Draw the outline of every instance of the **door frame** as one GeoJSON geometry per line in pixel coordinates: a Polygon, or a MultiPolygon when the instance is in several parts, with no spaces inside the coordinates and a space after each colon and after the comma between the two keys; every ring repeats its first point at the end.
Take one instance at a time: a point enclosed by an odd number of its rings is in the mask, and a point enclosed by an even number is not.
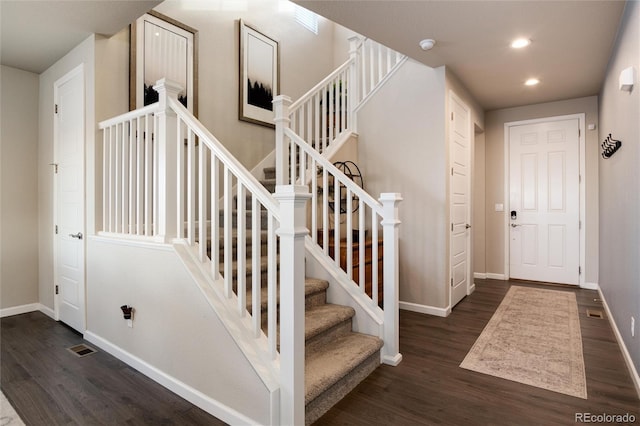
{"type": "Polygon", "coordinates": [[[579,135],[578,146],[579,156],[579,220],[581,225],[579,231],[579,266],[581,269],[579,276],[579,287],[583,288],[585,285],[585,280],[586,272],[585,268],[586,256],[586,224],[585,220],[586,208],[585,196],[586,192],[586,151],[585,153],[586,141],[585,124],[586,116],[585,113],[572,114],[509,122],[504,123],[504,227],[504,269],[505,273],[504,277],[507,281],[510,277],[510,235],[509,230],[510,218],[508,213],[510,210],[510,128],[515,126],[537,124],[547,122],[560,121],[572,119],[578,119],[579,135]]]}
{"type": "MultiPolygon", "coordinates": [[[[53,284],[52,289],[54,296],[54,320],[60,321],[60,295],[55,292],[57,283],[58,273],[58,262],[57,236],[55,233],[55,227],[58,222],[58,174],[54,172],[53,181],[53,220],[54,236],[52,252],[53,252],[53,284]]],[[[58,79],[53,83],[54,101],[54,105],[59,104],[59,88],[80,74],[82,81],[82,91],[83,115],[80,120],[83,130],[83,134],[86,141],[86,77],[83,62],[58,79]]],[[[81,231],[85,236],[82,240],[83,264],[83,295],[82,332],[86,331],[86,189],[86,145],[82,151],[83,199],[83,204],[82,208],[83,216],[83,226],[81,231]]],[[[53,163],[58,165],[58,152],[59,148],[58,131],[59,124],[57,115],[54,110],[53,123],[53,163]]]]}
{"type": "MultiPolygon", "coordinates": [[[[448,183],[448,206],[449,214],[447,226],[448,240],[449,249],[447,262],[448,266],[447,277],[447,283],[449,299],[448,310],[451,311],[454,307],[452,302],[453,290],[451,283],[453,278],[452,267],[452,234],[450,226],[453,222],[452,195],[453,189],[451,175],[449,171],[453,167],[452,142],[451,134],[453,130],[452,125],[453,120],[448,119],[449,126],[447,134],[448,148],[448,167],[447,171],[448,183]]],[[[467,222],[473,227],[472,202],[473,198],[471,181],[474,168],[472,162],[472,148],[474,131],[474,127],[471,116],[471,110],[468,104],[461,99],[453,90],[449,90],[449,110],[447,116],[453,113],[452,102],[454,100],[466,108],[466,118],[468,130],[468,141],[467,160],[469,167],[467,175],[467,222]]],[[[472,252],[471,235],[473,228],[467,230],[466,246],[467,258],[466,267],[467,281],[466,296],[470,295],[475,289],[472,271],[472,262],[473,256],[472,252]]]]}

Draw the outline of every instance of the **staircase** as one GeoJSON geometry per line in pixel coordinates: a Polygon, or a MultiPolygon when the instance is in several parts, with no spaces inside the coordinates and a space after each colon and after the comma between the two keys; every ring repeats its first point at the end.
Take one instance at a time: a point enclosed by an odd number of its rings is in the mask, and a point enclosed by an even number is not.
{"type": "Polygon", "coordinates": [[[401,360],[398,342],[398,194],[381,194],[379,201],[357,186],[326,158],[327,152],[356,132],[356,110],[400,62],[398,53],[353,40],[352,58],[293,105],[283,96],[274,99],[276,130],[276,168],[266,169],[262,182],[253,177],[196,118],[176,100],[180,87],[161,79],[154,88],[159,92],[159,102],[100,123],[103,134],[103,236],[150,243],[172,244],[229,334],[264,385],[263,397],[269,400],[269,411],[260,423],[310,425],[382,363],[397,365],[401,360]],[[380,254],[376,243],[372,245],[372,289],[365,289],[363,267],[355,278],[353,265],[364,265],[364,250],[353,252],[354,242],[365,247],[365,232],[352,232],[359,229],[368,231],[370,239],[383,242],[380,254]],[[334,194],[346,192],[346,208],[358,214],[330,215],[329,210],[340,211],[340,201],[327,198],[330,186],[334,194]],[[329,254],[329,240],[340,241],[345,237],[345,265],[341,265],[340,244],[329,254]],[[375,63],[375,69],[358,80],[365,63],[375,63]],[[384,303],[378,300],[379,286],[384,286],[384,303]],[[329,287],[332,300],[339,300],[341,304],[327,303],[329,287]],[[305,271],[314,271],[315,278],[305,277],[305,271]]]}
{"type": "MultiPolygon", "coordinates": [[[[377,337],[352,331],[352,321],[356,311],[351,307],[328,303],[326,292],[330,284],[325,280],[306,277],[305,283],[305,423],[310,424],[314,422],[355,387],[380,365],[380,350],[383,345],[383,340],[377,337]]],[[[260,181],[270,192],[275,191],[275,167],[264,168],[264,179],[260,181]]],[[[262,256],[266,255],[268,250],[266,240],[262,237],[259,251],[261,259],[260,266],[260,275],[264,278],[268,272],[267,263],[262,261],[262,256]]],[[[254,246],[252,240],[247,240],[245,247],[246,264],[251,266],[254,246]]],[[[232,258],[237,259],[237,221],[234,221],[232,258]]],[[[264,333],[268,334],[266,307],[262,306],[261,326],[264,333]]],[[[224,240],[220,239],[219,253],[220,269],[224,269],[224,240]]],[[[246,288],[247,311],[251,312],[253,296],[251,288],[246,288]]],[[[237,292],[238,269],[235,261],[232,270],[234,292],[237,292]]],[[[244,201],[247,216],[251,215],[251,197],[247,196],[244,201]]],[[[261,287],[261,301],[265,306],[267,288],[261,287]]],[[[266,212],[262,210],[260,222],[264,226],[266,222],[266,212]]],[[[247,268],[245,277],[250,278],[253,273],[252,268],[247,268]]],[[[244,203],[235,195],[233,204],[244,203]]],[[[238,212],[235,208],[231,217],[238,217],[238,212]]],[[[245,223],[250,228],[248,219],[245,223]]],[[[212,253],[208,248],[208,256],[212,253]]]]}

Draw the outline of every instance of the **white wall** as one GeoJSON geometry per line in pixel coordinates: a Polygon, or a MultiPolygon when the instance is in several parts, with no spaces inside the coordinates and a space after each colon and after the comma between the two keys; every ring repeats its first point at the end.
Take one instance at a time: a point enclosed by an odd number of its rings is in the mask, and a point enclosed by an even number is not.
{"type": "MultiPolygon", "coordinates": [[[[311,88],[334,69],[334,24],[319,16],[319,34],[314,34],[294,21],[293,3],[277,0],[254,0],[243,2],[235,2],[168,0],[154,9],[198,30],[199,38],[199,120],[250,170],[268,154],[275,149],[274,129],[238,120],[239,39],[238,18],[279,42],[280,52],[280,75],[281,93],[295,100],[311,88]]],[[[341,63],[347,59],[346,54],[341,63]]]]}
{"type": "MultiPolygon", "coordinates": [[[[504,240],[505,227],[504,222],[504,212],[494,212],[494,203],[507,203],[504,199],[504,124],[509,122],[582,113],[586,114],[586,124],[598,124],[598,100],[596,96],[490,111],[486,112],[486,262],[486,272],[493,274],[504,274],[505,257],[504,240]]],[[[586,210],[585,214],[586,248],[585,283],[598,283],[598,179],[599,140],[597,130],[586,130],[585,147],[585,163],[586,210]]]]}
{"type": "Polygon", "coordinates": [[[53,129],[54,115],[54,83],[80,64],[84,64],[85,82],[85,131],[86,135],[85,146],[92,147],[94,143],[95,131],[94,63],[95,37],[92,35],[76,47],[52,66],[39,76],[39,127],[38,150],[38,213],[39,235],[39,293],[40,303],[50,309],[54,308],[53,238],[54,234],[53,211],[54,176],[53,169],[49,164],[54,162],[54,133],[53,129]]]}
{"type": "Polygon", "coordinates": [[[600,212],[600,241],[599,284],[611,310],[616,323],[637,370],[640,370],[640,244],[640,120],[640,88],[637,77],[632,93],[623,92],[618,89],[618,79],[620,71],[632,65],[640,76],[640,3],[631,0],[626,7],[600,96],[600,122],[599,141],[604,140],[609,133],[624,143],[621,148],[612,158],[605,160],[599,157],[600,212]],[[631,315],[636,319],[635,337],[631,337],[631,315]]]}
{"type": "Polygon", "coordinates": [[[38,199],[37,195],[38,179],[37,155],[38,141],[38,75],[2,65],[0,73],[1,102],[0,117],[0,294],[0,309],[38,303],[38,199]]]}
{"type": "Polygon", "coordinates": [[[447,279],[447,225],[448,221],[447,194],[447,154],[445,140],[445,68],[432,69],[409,59],[388,82],[360,111],[358,118],[359,142],[359,163],[364,177],[365,189],[376,198],[382,192],[400,192],[405,200],[400,203],[400,300],[404,302],[441,307],[446,307],[448,299],[445,283],[447,279]]]}
{"type": "Polygon", "coordinates": [[[89,338],[93,341],[106,342],[158,369],[172,378],[198,391],[222,404],[213,414],[225,421],[237,424],[250,419],[252,424],[269,424],[269,395],[265,386],[226,330],[171,246],[134,244],[89,237],[87,247],[87,278],[92,284],[88,290],[87,325],[89,338]],[[126,304],[134,308],[133,328],[128,328],[119,307],[126,304]],[[234,410],[244,414],[244,421],[233,416],[234,410]]]}

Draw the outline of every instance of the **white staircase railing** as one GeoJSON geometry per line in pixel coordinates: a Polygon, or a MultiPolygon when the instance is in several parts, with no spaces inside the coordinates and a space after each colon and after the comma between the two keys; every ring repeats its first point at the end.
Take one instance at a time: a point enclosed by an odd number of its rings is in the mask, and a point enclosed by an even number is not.
{"type": "Polygon", "coordinates": [[[161,79],[154,88],[160,93],[158,103],[100,123],[104,146],[103,177],[104,181],[103,230],[100,235],[186,245],[201,270],[206,272],[210,283],[233,317],[233,322],[225,325],[248,356],[262,360],[262,367],[254,366],[264,380],[279,386],[279,421],[283,424],[304,424],[304,249],[307,191],[304,187],[280,186],[273,197],[177,99],[180,87],[161,79]],[[241,340],[248,335],[250,342],[241,340]]]}
{"type": "MultiPolygon", "coordinates": [[[[347,129],[357,133],[357,110],[407,58],[403,55],[370,39],[363,39],[357,36],[350,38],[350,58],[344,63],[290,106],[288,117],[291,129],[320,153],[324,152],[330,144],[347,129]]],[[[280,153],[276,152],[276,170],[285,170],[279,166],[287,163],[280,153]]]]}
{"type": "Polygon", "coordinates": [[[383,324],[383,361],[396,366],[400,361],[398,319],[398,228],[399,222],[397,205],[402,199],[399,193],[382,193],[379,202],[348,177],[288,126],[290,98],[279,96],[274,99],[277,148],[288,155],[289,173],[282,177],[284,184],[309,183],[311,196],[310,215],[307,225],[311,233],[311,241],[321,247],[325,256],[331,257],[336,267],[345,273],[345,279],[358,288],[362,297],[366,298],[372,310],[378,312],[383,324]],[[365,266],[365,246],[369,238],[371,247],[370,267],[365,266]],[[371,289],[365,287],[365,277],[370,274],[371,289]],[[378,299],[379,289],[383,285],[383,300],[378,299]],[[359,265],[357,277],[353,275],[354,265],[359,265]],[[341,262],[343,251],[347,262],[341,262]],[[382,253],[378,248],[381,242],[383,247],[382,253]],[[358,258],[354,259],[356,251],[358,258]]]}

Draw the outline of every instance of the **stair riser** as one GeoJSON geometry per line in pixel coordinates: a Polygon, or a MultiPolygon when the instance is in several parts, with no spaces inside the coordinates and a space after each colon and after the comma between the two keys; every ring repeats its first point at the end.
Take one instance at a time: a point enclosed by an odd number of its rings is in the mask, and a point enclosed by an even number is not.
{"type": "Polygon", "coordinates": [[[308,403],[305,408],[305,424],[309,425],[316,421],[332,407],[343,398],[376,369],[380,364],[380,353],[376,352],[348,374],[313,400],[308,403]]]}
{"type": "Polygon", "coordinates": [[[328,329],[306,341],[305,350],[307,352],[314,352],[319,348],[326,345],[331,344],[331,342],[338,338],[346,335],[352,331],[352,318],[348,318],[348,319],[328,329]]]}

